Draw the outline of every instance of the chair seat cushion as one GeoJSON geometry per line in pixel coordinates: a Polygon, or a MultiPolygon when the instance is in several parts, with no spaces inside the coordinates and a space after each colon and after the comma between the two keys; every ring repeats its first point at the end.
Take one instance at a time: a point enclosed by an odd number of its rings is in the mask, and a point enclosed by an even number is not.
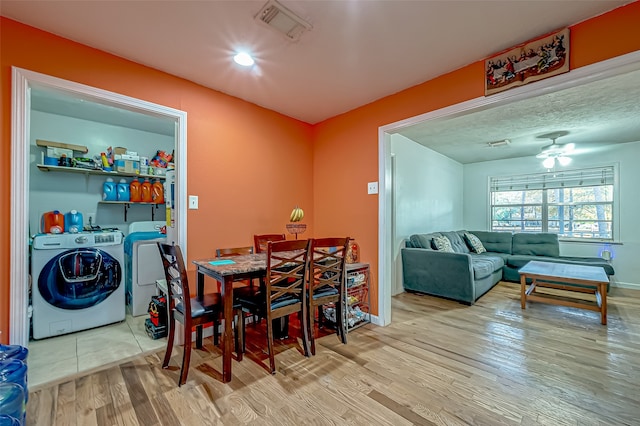
{"type": "Polygon", "coordinates": [[[338,295],[339,293],[338,289],[334,287],[328,285],[316,289],[314,290],[313,297],[315,299],[329,296],[334,295],[338,295]]]}
{"type": "MultiPolygon", "coordinates": [[[[266,302],[264,292],[258,290],[252,295],[245,297],[239,297],[238,302],[245,308],[252,312],[262,312],[266,311],[266,302]]],[[[274,300],[271,305],[271,309],[273,310],[297,303],[301,302],[297,297],[290,295],[284,295],[274,300]]]]}
{"type": "MultiPolygon", "coordinates": [[[[191,298],[190,302],[191,304],[191,313],[192,319],[206,314],[210,314],[220,310],[222,306],[222,300],[219,293],[208,293],[203,296],[203,300],[199,301],[196,297],[191,298]]],[[[175,309],[179,312],[184,314],[184,307],[182,303],[177,303],[175,309]]]]}

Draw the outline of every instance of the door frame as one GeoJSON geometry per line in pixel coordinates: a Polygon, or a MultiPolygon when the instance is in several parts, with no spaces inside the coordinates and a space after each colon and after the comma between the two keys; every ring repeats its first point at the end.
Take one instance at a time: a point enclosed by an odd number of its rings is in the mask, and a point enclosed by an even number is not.
{"type": "Polygon", "coordinates": [[[560,75],[489,96],[476,98],[379,127],[378,136],[380,193],[379,197],[378,232],[378,315],[375,319],[376,324],[385,326],[391,323],[391,306],[392,278],[398,275],[394,272],[392,231],[393,224],[392,211],[391,140],[391,136],[410,126],[434,120],[444,120],[546,94],[578,86],[640,69],[640,50],[582,67],[560,75]]]}
{"type": "Polygon", "coordinates": [[[10,284],[10,343],[28,346],[29,334],[28,301],[29,266],[29,218],[30,114],[30,94],[32,88],[52,90],[82,99],[154,116],[173,120],[176,124],[176,163],[175,228],[173,232],[173,239],[184,248],[186,257],[186,234],[187,224],[186,205],[187,112],[82,84],[12,66],[12,95],[11,150],[12,154],[11,183],[11,207],[10,284]]]}

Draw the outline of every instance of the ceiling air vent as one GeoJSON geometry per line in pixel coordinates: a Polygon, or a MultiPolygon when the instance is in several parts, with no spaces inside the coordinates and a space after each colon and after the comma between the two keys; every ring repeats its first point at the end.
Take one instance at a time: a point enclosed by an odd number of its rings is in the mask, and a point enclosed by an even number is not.
{"type": "Polygon", "coordinates": [[[263,24],[285,36],[288,40],[297,41],[304,32],[313,28],[310,24],[276,1],[274,0],[269,0],[258,13],[254,18],[259,22],[263,24]]]}

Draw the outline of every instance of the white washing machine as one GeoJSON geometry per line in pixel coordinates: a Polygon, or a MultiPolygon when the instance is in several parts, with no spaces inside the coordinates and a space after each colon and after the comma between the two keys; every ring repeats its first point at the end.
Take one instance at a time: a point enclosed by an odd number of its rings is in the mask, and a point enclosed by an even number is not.
{"type": "Polygon", "coordinates": [[[139,316],[147,314],[151,297],[157,294],[156,281],[165,278],[164,271],[157,245],[158,242],[166,242],[166,235],[160,232],[166,223],[163,221],[132,222],[129,227],[129,233],[125,240],[124,246],[125,256],[125,273],[127,310],[133,316],[139,316]]]}
{"type": "Polygon", "coordinates": [[[124,262],[123,235],[119,230],[92,232],[36,235],[33,240],[31,260],[32,264],[32,312],[33,338],[37,339],[60,335],[121,321],[125,319],[124,262]]]}

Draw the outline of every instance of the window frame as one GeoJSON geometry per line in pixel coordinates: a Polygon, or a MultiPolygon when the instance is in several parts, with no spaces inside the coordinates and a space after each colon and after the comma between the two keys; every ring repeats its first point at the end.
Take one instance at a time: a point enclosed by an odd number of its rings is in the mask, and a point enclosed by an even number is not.
{"type": "MultiPolygon", "coordinates": [[[[488,204],[488,229],[494,232],[504,232],[506,231],[494,230],[494,208],[527,207],[541,207],[541,222],[540,231],[533,232],[549,232],[549,206],[559,206],[559,203],[549,203],[548,190],[556,188],[526,188],[522,190],[534,190],[538,189],[542,191],[541,199],[541,203],[509,204],[493,204],[493,192],[502,192],[494,187],[496,178],[504,183],[507,179],[539,178],[550,173],[556,173],[556,171],[550,171],[546,172],[536,173],[525,175],[516,175],[488,176],[487,186],[488,204]]],[[[556,232],[550,232],[557,234],[559,241],[567,242],[590,243],[602,243],[613,244],[620,243],[619,232],[620,227],[619,206],[620,202],[619,195],[619,163],[605,165],[580,169],[568,170],[565,172],[575,173],[579,173],[584,170],[605,169],[612,169],[612,182],[605,185],[612,185],[612,202],[582,202],[577,204],[590,206],[603,205],[611,206],[611,238],[589,237],[591,238],[564,236],[556,232]]],[[[567,187],[574,187],[578,188],[581,186],[573,185],[567,187]]],[[[524,217],[519,221],[526,222],[524,217]]]]}

